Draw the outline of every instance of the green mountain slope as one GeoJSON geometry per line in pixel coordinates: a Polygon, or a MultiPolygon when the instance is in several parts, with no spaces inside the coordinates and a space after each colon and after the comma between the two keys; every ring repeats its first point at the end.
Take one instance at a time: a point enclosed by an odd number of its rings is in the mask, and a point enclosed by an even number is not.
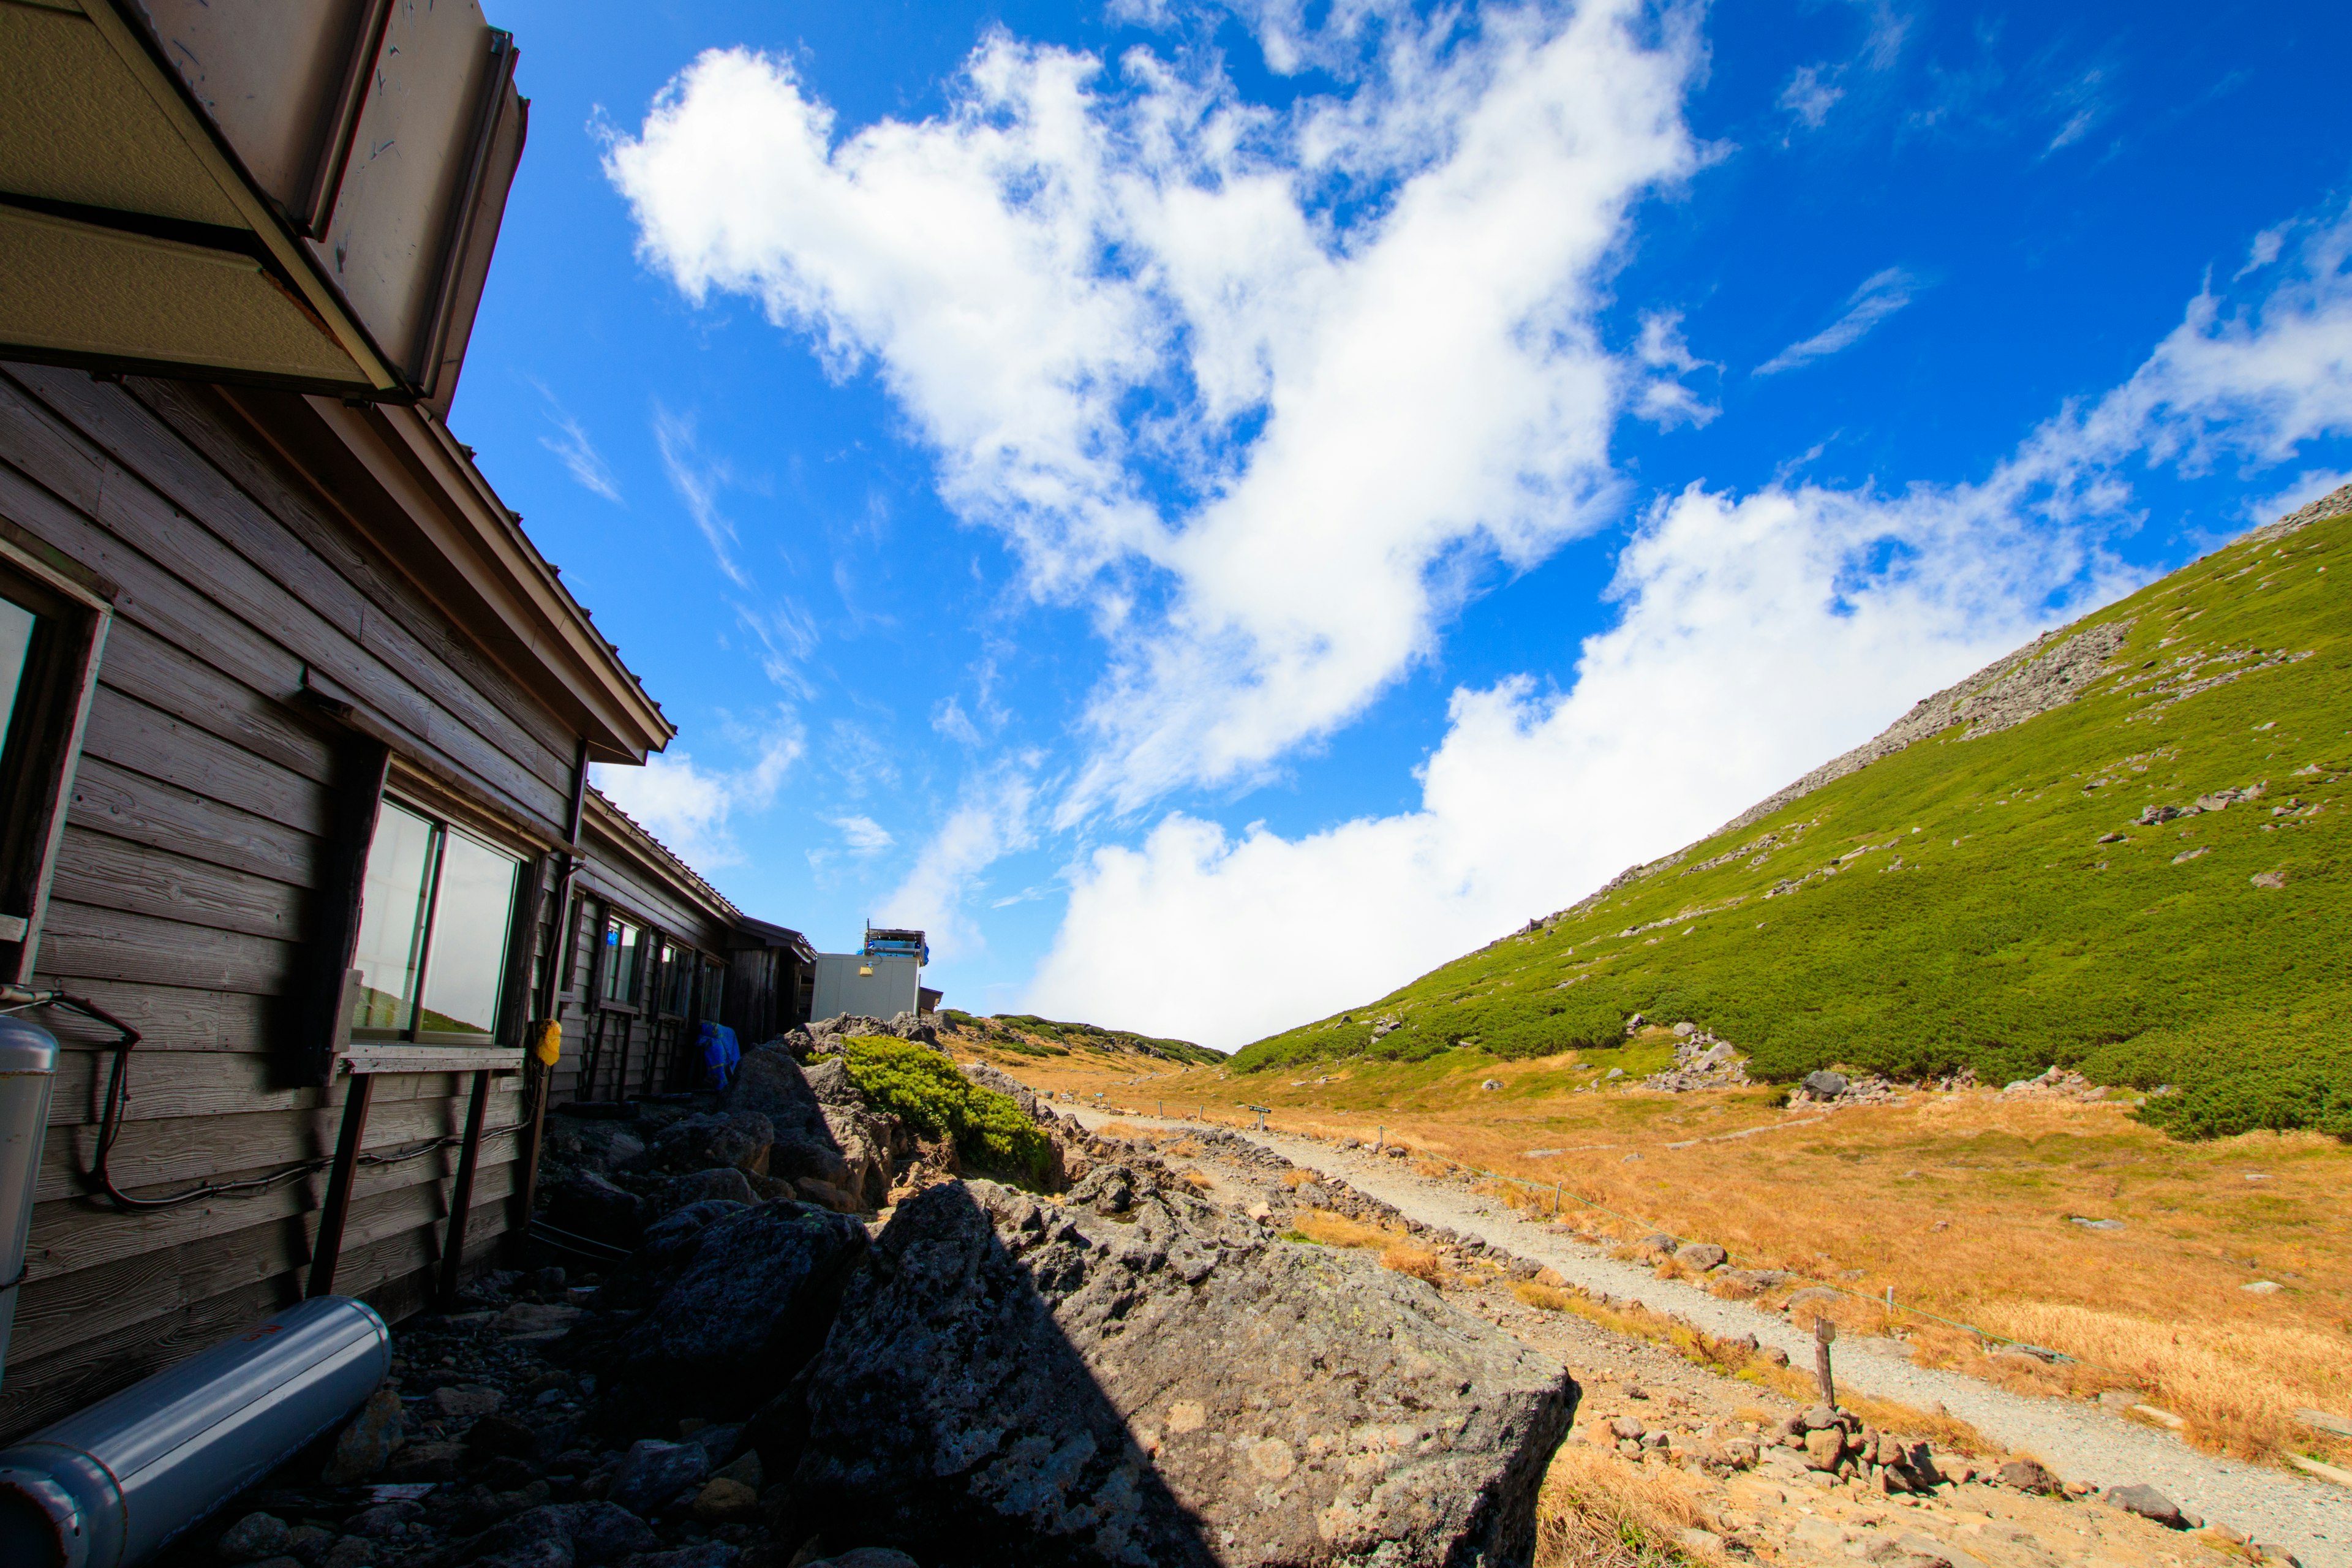
{"type": "Polygon", "coordinates": [[[1185,1040],[1153,1037],[1087,1024],[1051,1020],[1030,1015],[974,1016],[956,1009],[943,1009],[941,1019],[961,1035],[1025,1055],[1066,1055],[1069,1050],[1087,1048],[1139,1055],[1185,1065],[1223,1065],[1227,1059],[1222,1052],[1185,1040]]]}
{"type": "Polygon", "coordinates": [[[1752,1075],[1783,1080],[1831,1065],[1916,1079],[1968,1068],[1997,1084],[2065,1064],[2105,1082],[2177,1090],[2150,1097],[2140,1114],[2187,1136],[2306,1126],[2352,1139],[2352,804],[2342,783],[2352,763],[2352,519],[2350,488],[2252,534],[1922,703],[1885,733],[1678,854],[1627,872],[1585,901],[1429,973],[1377,1002],[1253,1043],[1232,1058],[1237,1071],[1359,1056],[1415,1060],[1452,1049],[1518,1058],[1622,1043],[1628,1015],[1701,1024],[1748,1053],[1752,1075]]]}

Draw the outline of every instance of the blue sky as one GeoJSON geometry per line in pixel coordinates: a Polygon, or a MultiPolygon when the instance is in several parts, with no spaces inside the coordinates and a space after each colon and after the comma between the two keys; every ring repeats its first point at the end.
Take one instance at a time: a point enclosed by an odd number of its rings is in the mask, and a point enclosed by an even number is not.
{"type": "Polygon", "coordinates": [[[599,781],[748,910],[846,949],[865,919],[926,925],[950,1005],[1085,1018],[1231,1045],[1381,992],[1692,838],[1990,658],[2346,478],[2352,466],[2352,159],[2332,67],[2352,53],[2352,12],[2321,5],[1986,6],[1879,3],[1418,8],[1372,0],[1202,6],[500,4],[492,19],[518,35],[532,131],[451,422],[680,730],[667,754],[599,781]]]}

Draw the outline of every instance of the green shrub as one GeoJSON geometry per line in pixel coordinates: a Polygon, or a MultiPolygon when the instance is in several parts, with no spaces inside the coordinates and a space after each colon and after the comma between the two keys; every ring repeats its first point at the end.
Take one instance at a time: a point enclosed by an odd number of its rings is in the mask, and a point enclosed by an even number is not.
{"type": "Polygon", "coordinates": [[[871,1105],[898,1116],[928,1137],[951,1136],[962,1160],[982,1170],[1042,1182],[1050,1167],[1051,1147],[1045,1134],[1009,1097],[970,1081],[943,1054],[918,1043],[889,1037],[853,1037],[845,1043],[847,1070],[854,1084],[871,1105]]]}

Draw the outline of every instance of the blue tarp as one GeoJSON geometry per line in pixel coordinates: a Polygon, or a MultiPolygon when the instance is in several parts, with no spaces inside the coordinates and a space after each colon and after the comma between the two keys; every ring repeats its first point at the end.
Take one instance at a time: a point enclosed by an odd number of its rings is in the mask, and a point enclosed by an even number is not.
{"type": "Polygon", "coordinates": [[[740,1059],[740,1055],[734,1031],[729,1026],[709,1022],[700,1024],[699,1041],[706,1068],[705,1089],[724,1090],[740,1059]]]}

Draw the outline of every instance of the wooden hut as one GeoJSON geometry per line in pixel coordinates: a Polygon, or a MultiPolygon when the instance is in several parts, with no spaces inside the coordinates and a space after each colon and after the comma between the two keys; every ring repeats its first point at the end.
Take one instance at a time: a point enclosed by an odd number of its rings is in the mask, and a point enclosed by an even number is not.
{"type": "Polygon", "coordinates": [[[358,1293],[397,1319],[491,1256],[523,1221],[533,1120],[552,1095],[640,1093],[677,1075],[694,1026],[733,994],[721,967],[764,932],[586,785],[590,763],[639,763],[674,731],[444,425],[526,125],[511,44],[467,0],[420,7],[339,0],[296,7],[147,0],[0,3],[0,983],[65,1043],[0,1398],[4,1442],[312,1292],[358,1293]],[[535,1019],[560,1019],[566,1049],[551,1082],[524,1049],[535,1019]]]}

